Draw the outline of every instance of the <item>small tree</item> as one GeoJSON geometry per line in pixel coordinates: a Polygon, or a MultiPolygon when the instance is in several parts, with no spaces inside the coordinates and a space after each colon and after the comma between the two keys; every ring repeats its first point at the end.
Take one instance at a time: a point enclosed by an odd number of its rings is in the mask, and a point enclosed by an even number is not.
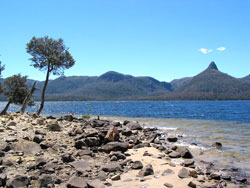
{"type": "Polygon", "coordinates": [[[27,53],[28,53],[33,57],[29,59],[32,61],[32,66],[42,71],[46,71],[46,79],[42,90],[41,101],[40,105],[36,113],[39,115],[41,112],[43,108],[45,99],[45,93],[49,79],[50,72],[54,75],[62,75],[64,74],[64,70],[69,68],[73,66],[75,63],[75,61],[65,46],[63,42],[63,39],[60,38],[57,40],[50,38],[47,36],[44,37],[40,38],[33,37],[29,43],[27,45],[27,49],[26,47],[27,53]]]}
{"type": "Polygon", "coordinates": [[[28,92],[28,87],[26,84],[26,78],[28,77],[24,76],[23,77],[19,74],[7,78],[4,80],[3,91],[3,93],[6,97],[8,102],[7,103],[4,109],[2,110],[1,115],[7,114],[6,113],[10,104],[13,103],[18,105],[22,104],[28,92]]]}
{"type": "MultiPolygon", "coordinates": [[[[2,74],[2,72],[5,68],[4,64],[3,66],[1,61],[0,60],[0,78],[2,74]]],[[[0,82],[0,93],[2,93],[2,87],[0,82]]]]}

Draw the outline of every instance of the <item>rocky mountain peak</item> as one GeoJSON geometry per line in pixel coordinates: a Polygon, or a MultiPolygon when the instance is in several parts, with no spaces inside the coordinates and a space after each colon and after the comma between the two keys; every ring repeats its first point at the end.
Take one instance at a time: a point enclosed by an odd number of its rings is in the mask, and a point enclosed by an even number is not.
{"type": "Polygon", "coordinates": [[[205,70],[217,70],[218,71],[217,65],[216,65],[214,61],[212,61],[209,65],[207,69],[205,70]]]}

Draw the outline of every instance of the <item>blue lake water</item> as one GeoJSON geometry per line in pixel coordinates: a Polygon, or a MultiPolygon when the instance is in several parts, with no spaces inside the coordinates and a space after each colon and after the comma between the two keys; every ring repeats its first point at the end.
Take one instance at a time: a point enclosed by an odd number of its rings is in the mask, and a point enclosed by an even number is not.
{"type": "MultiPolygon", "coordinates": [[[[59,116],[64,114],[73,113],[76,115],[86,114],[91,107],[91,115],[99,115],[103,118],[109,118],[106,116],[111,116],[111,119],[121,120],[135,120],[140,122],[147,126],[152,126],[161,128],[178,134],[187,135],[182,139],[188,143],[196,143],[201,147],[206,149],[206,155],[200,156],[200,158],[209,159],[214,162],[217,162],[226,166],[235,166],[245,170],[246,172],[250,173],[250,101],[173,101],[169,102],[159,101],[155,102],[151,101],[143,102],[131,102],[124,101],[118,102],[97,102],[71,101],[63,102],[46,102],[42,114],[59,116]],[[223,150],[216,150],[211,146],[214,141],[222,142],[223,146],[223,150]]],[[[32,114],[38,107],[39,103],[36,103],[36,105],[26,110],[32,114]]],[[[21,108],[12,104],[9,110],[13,112],[17,111],[21,108]]],[[[2,109],[6,103],[4,102],[0,102],[0,109],[2,109]]]]}

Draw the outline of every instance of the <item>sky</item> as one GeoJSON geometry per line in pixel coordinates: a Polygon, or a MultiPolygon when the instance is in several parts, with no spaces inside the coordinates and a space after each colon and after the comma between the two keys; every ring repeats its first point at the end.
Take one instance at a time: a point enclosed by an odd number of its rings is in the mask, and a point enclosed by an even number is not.
{"type": "MultiPolygon", "coordinates": [[[[215,61],[220,71],[224,72],[238,78],[250,75],[250,1],[246,0],[143,0],[45,0],[41,1],[29,0],[0,0],[0,61],[5,65],[5,69],[2,73],[3,78],[20,73],[31,79],[44,80],[46,74],[31,66],[30,56],[26,51],[26,45],[33,36],[38,37],[48,36],[55,39],[62,38],[76,62],[73,67],[65,71],[65,76],[98,76],[108,71],[114,71],[135,76],[150,76],[162,81],[170,81],[174,79],[196,75],[207,67],[211,61],[215,61]]],[[[51,75],[51,79],[57,78],[51,75]]]]}

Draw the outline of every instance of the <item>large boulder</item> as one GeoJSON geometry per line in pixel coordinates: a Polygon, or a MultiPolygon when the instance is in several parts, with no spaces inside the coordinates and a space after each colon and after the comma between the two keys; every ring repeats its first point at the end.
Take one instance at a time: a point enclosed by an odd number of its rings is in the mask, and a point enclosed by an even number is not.
{"type": "Polygon", "coordinates": [[[138,123],[131,122],[125,125],[132,130],[142,130],[142,126],[138,123]]]}
{"type": "Polygon", "coordinates": [[[24,175],[17,175],[11,178],[7,181],[6,186],[8,188],[15,188],[28,187],[28,186],[30,183],[30,181],[28,177],[24,175]]]}
{"type": "Polygon", "coordinates": [[[116,142],[110,142],[106,144],[101,147],[100,150],[101,151],[108,153],[110,153],[112,151],[119,151],[124,152],[128,150],[129,146],[129,144],[128,143],[116,142]]]}
{"type": "Polygon", "coordinates": [[[79,160],[81,161],[75,161],[71,163],[70,163],[77,171],[82,172],[87,171],[91,169],[88,162],[83,160],[79,160]]]}
{"type": "Polygon", "coordinates": [[[88,147],[99,146],[100,144],[100,142],[98,138],[96,137],[87,137],[87,139],[86,137],[84,141],[88,147]]]}
{"type": "Polygon", "coordinates": [[[176,152],[180,153],[182,158],[187,158],[188,159],[193,158],[193,157],[191,153],[186,147],[180,146],[176,149],[176,152]]]}
{"type": "Polygon", "coordinates": [[[40,187],[48,187],[49,184],[53,184],[54,182],[51,176],[52,175],[42,174],[39,178],[39,183],[40,187]]]}
{"type": "Polygon", "coordinates": [[[117,127],[113,126],[111,127],[110,128],[105,137],[105,140],[108,141],[118,141],[119,139],[119,133],[117,127]]]}
{"type": "Polygon", "coordinates": [[[182,168],[178,173],[179,178],[188,178],[190,175],[190,173],[188,169],[184,168],[182,168]]]}

